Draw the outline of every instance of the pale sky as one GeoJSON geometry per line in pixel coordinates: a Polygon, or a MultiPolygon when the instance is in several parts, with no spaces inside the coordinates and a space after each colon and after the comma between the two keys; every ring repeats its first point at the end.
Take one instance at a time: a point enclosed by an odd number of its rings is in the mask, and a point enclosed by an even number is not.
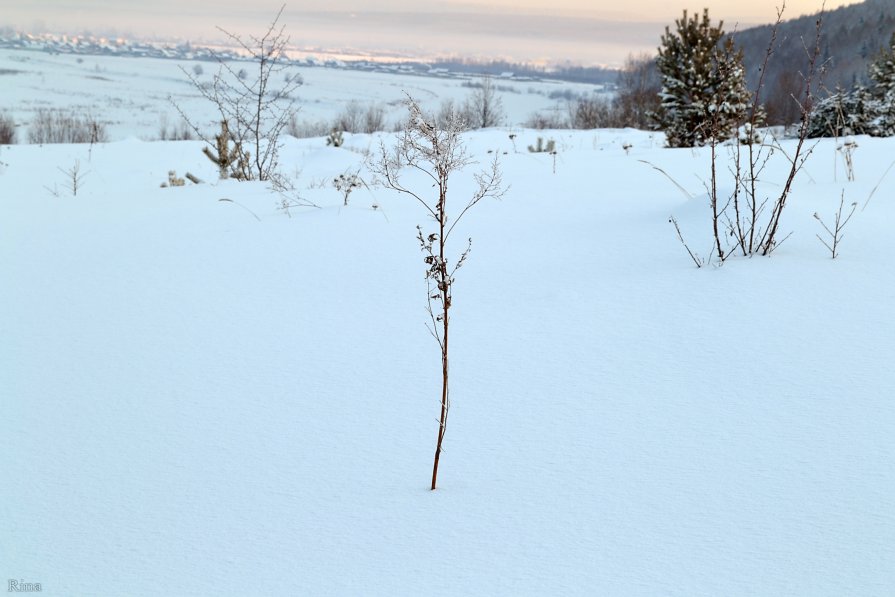
{"type": "MultiPolygon", "coordinates": [[[[577,0],[492,0],[485,2],[470,0],[289,0],[282,20],[297,46],[322,49],[348,48],[375,51],[389,50],[418,56],[447,55],[502,58],[538,61],[619,64],[629,52],[654,51],[665,24],[672,24],[685,7],[692,13],[708,6],[712,20],[724,19],[726,30],[774,21],[781,0],[577,0]]],[[[216,25],[235,32],[257,33],[281,6],[282,0],[0,0],[5,5],[0,13],[0,26],[13,26],[22,30],[78,33],[85,31],[207,41],[220,37],[216,25]]],[[[822,0],[788,0],[785,15],[791,18],[820,10],[822,0]]],[[[854,3],[858,0],[827,0],[827,9],[854,3]]]]}

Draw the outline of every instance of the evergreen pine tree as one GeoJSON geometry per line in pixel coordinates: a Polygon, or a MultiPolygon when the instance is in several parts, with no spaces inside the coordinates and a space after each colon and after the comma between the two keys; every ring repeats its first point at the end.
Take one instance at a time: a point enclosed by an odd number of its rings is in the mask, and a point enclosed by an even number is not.
{"type": "Polygon", "coordinates": [[[879,102],[873,99],[869,91],[862,86],[858,85],[848,92],[839,87],[829,96],[817,103],[811,116],[808,132],[808,136],[812,138],[821,137],[836,137],[849,135],[874,134],[876,125],[874,123],[879,111],[879,102]]]}
{"type": "Polygon", "coordinates": [[[682,19],[676,20],[676,32],[667,27],[658,50],[657,66],[662,77],[661,107],[654,117],[660,129],[665,131],[668,145],[672,147],[685,147],[702,146],[711,139],[722,139],[732,137],[739,123],[745,120],[751,103],[751,94],[746,87],[741,51],[736,50],[730,37],[723,42],[722,23],[713,27],[706,8],[701,17],[695,15],[690,19],[685,10],[682,19]]]}
{"type": "Polygon", "coordinates": [[[895,33],[893,33],[888,51],[884,51],[869,67],[869,75],[874,84],[872,91],[874,99],[878,102],[878,113],[873,122],[873,134],[880,136],[895,136],[895,33]]]}

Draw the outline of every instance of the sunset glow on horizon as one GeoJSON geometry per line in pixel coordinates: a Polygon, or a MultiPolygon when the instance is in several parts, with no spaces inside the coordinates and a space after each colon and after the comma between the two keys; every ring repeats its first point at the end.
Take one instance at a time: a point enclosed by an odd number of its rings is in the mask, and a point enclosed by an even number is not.
{"type": "MultiPolygon", "coordinates": [[[[722,20],[728,29],[769,23],[775,20],[781,0],[703,0],[699,2],[670,3],[666,0],[629,0],[623,3],[587,0],[554,0],[547,15],[543,1],[525,0],[417,0],[410,9],[405,0],[330,0],[322,10],[319,1],[294,0],[287,3],[282,20],[298,47],[322,50],[352,49],[364,52],[393,52],[410,57],[457,56],[539,62],[619,65],[628,54],[654,51],[664,27],[680,17],[684,8],[692,14],[707,6],[714,21],[722,20]]],[[[157,0],[151,4],[129,0],[20,0],[5,8],[0,18],[0,25],[30,32],[76,33],[89,32],[107,36],[141,37],[211,41],[221,38],[218,26],[235,33],[253,33],[266,26],[282,5],[281,0],[263,0],[249,4],[242,0],[157,0]]],[[[820,11],[821,0],[787,0],[784,19],[820,11]]],[[[827,10],[856,2],[852,0],[827,0],[827,10]]]]}

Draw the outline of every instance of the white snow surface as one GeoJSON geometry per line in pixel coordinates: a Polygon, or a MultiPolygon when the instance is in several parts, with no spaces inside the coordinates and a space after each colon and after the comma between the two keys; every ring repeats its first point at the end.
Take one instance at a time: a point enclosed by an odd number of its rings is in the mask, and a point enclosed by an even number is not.
{"type": "MultiPolygon", "coordinates": [[[[103,145],[0,147],[0,472],[0,577],[41,583],[45,595],[353,595],[890,596],[895,586],[895,376],[893,342],[895,174],[883,175],[895,155],[895,139],[857,138],[855,182],[848,182],[834,140],[819,142],[796,183],[781,225],[792,234],[770,258],[733,258],[721,267],[694,268],[667,219],[675,214],[691,247],[706,256],[711,245],[707,150],[663,150],[661,137],[638,131],[517,131],[516,152],[505,129],[465,134],[467,149],[482,167],[497,153],[510,190],[501,200],[483,202],[458,225],[453,257],[472,236],[472,254],[456,278],[451,331],[451,410],[436,492],[429,491],[440,395],[439,349],[426,329],[424,266],[414,226],[430,226],[418,204],[372,184],[353,193],[346,208],[330,181],[350,169],[373,183],[363,155],[394,136],[347,135],[343,148],[326,147],[323,139],[285,140],[281,169],[317,208],[279,211],[277,195],[265,184],[219,181],[199,142],[145,142],[132,137],[103,145]],[[859,206],[835,261],[815,237],[821,230],[814,213],[831,222],[842,192],[859,206]],[[207,183],[160,189],[171,169],[196,174],[207,183]],[[556,140],[557,159],[524,151],[539,136],[556,140]],[[76,197],[63,187],[75,160],[87,174],[76,197]],[[695,197],[690,200],[642,159],[662,168],[695,197]]],[[[472,191],[474,166],[453,176],[449,199],[456,215],[472,191]]],[[[764,194],[778,193],[788,164],[778,151],[763,177],[764,194]]],[[[421,194],[432,189],[409,175],[421,194]]]]}

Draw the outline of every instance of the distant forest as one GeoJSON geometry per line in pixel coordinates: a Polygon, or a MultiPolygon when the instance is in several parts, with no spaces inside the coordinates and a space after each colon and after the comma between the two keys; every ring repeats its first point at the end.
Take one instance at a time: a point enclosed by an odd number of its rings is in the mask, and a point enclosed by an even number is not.
{"type": "MultiPolygon", "coordinates": [[[[823,97],[838,86],[849,89],[857,83],[867,84],[867,66],[889,43],[895,30],[895,0],[866,0],[862,3],[827,11],[822,17],[820,56],[824,69],[819,96],[823,97]]],[[[782,22],[777,31],[776,49],[768,64],[762,97],[772,106],[782,106],[791,113],[769,114],[770,121],[793,122],[798,119],[798,106],[788,98],[804,87],[801,75],[807,65],[806,47],[813,50],[818,13],[782,22]]],[[[737,46],[743,49],[748,85],[752,90],[756,87],[771,35],[771,25],[749,28],[732,34],[737,46]]],[[[772,20],[777,15],[768,15],[772,20]]]]}
{"type": "Polygon", "coordinates": [[[548,78],[580,83],[611,84],[617,81],[619,73],[618,69],[605,67],[586,67],[578,66],[545,68],[528,64],[503,61],[478,61],[470,59],[440,59],[427,65],[433,68],[443,68],[451,71],[496,76],[506,72],[512,72],[515,77],[548,78]]]}
{"type": "MultiPolygon", "coordinates": [[[[858,83],[867,83],[866,67],[889,42],[895,29],[895,0],[864,0],[864,2],[828,11],[823,15],[821,46],[821,57],[826,71],[821,86],[831,91],[838,86],[849,88],[858,83]]],[[[765,97],[774,94],[787,97],[801,88],[801,76],[807,64],[806,45],[813,46],[818,13],[783,21],[778,29],[775,52],[769,62],[765,82],[765,97]]],[[[496,75],[512,71],[516,77],[552,78],[572,82],[603,84],[617,83],[619,73],[617,69],[598,67],[555,67],[545,68],[524,64],[502,61],[482,62],[460,59],[444,59],[435,62],[432,66],[462,72],[496,75]]],[[[732,24],[724,23],[725,28],[743,50],[749,88],[755,89],[771,36],[771,25],[759,26],[735,32],[731,32],[732,24]]],[[[777,15],[769,14],[766,19],[773,21],[777,15]]]]}

